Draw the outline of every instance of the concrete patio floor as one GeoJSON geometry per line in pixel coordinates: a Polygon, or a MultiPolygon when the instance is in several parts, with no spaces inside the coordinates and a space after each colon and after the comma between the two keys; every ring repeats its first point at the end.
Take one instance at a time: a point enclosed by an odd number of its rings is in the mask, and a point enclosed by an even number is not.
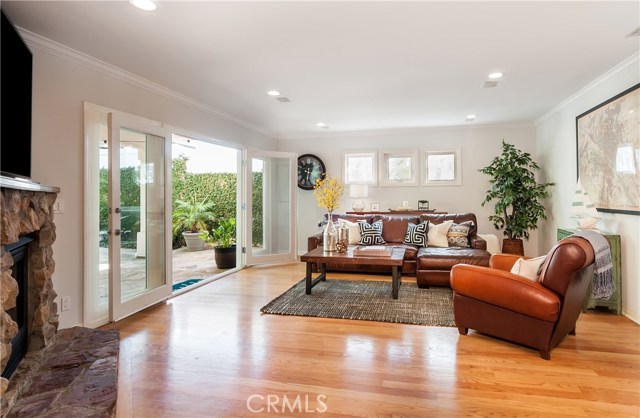
{"type": "MultiPolygon", "coordinates": [[[[201,251],[187,251],[186,246],[172,251],[172,272],[171,283],[175,284],[190,279],[206,279],[226,271],[226,269],[217,269],[214,258],[214,251],[211,247],[201,251]]],[[[135,249],[121,249],[122,294],[126,299],[145,290],[146,286],[145,274],[146,268],[145,258],[137,258],[135,249]]],[[[108,300],[108,248],[100,248],[100,281],[101,299],[108,300]]]]}

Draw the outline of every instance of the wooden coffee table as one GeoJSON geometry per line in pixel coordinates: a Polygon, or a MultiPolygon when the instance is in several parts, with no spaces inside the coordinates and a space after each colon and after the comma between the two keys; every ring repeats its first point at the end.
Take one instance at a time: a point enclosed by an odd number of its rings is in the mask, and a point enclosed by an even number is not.
{"type": "Polygon", "coordinates": [[[354,265],[369,265],[390,266],[392,271],[392,298],[397,300],[398,296],[399,287],[401,283],[401,275],[403,260],[405,252],[405,248],[394,247],[391,256],[380,256],[376,257],[372,256],[366,257],[353,255],[353,251],[355,247],[351,246],[347,253],[329,252],[325,252],[319,247],[301,256],[301,261],[306,263],[306,274],[305,278],[306,288],[306,294],[311,294],[311,290],[318,282],[326,280],[326,263],[334,263],[354,265]],[[320,274],[315,278],[312,277],[313,267],[314,262],[320,266],[320,274]]]}

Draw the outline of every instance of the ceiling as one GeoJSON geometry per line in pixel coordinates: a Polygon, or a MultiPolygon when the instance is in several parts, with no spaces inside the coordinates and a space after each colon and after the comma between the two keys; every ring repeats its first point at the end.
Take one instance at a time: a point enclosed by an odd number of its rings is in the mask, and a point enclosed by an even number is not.
{"type": "Polygon", "coordinates": [[[269,2],[160,1],[157,11],[145,12],[134,8],[125,1],[2,1],[2,7],[18,26],[106,62],[189,97],[277,139],[329,135],[333,132],[465,125],[529,123],[640,50],[640,38],[627,36],[640,25],[640,1],[533,2],[435,1],[412,2],[308,1],[269,2]],[[489,73],[496,71],[506,73],[495,88],[480,88],[489,73]],[[283,103],[265,94],[268,90],[277,89],[291,102],[283,103]],[[465,122],[465,115],[478,114],[475,122],[465,122]],[[318,121],[326,123],[328,128],[317,128],[318,121]]]}

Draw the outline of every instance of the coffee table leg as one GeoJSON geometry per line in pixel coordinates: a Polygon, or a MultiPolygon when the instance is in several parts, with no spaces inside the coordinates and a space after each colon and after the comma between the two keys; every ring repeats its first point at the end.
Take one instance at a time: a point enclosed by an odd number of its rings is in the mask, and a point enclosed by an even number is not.
{"type": "Polygon", "coordinates": [[[396,266],[392,266],[392,295],[393,299],[397,299],[398,298],[399,288],[400,277],[399,276],[398,267],[396,266]]]}
{"type": "Polygon", "coordinates": [[[320,280],[325,281],[326,281],[326,263],[321,263],[321,272],[319,277],[323,278],[320,280]]]}
{"type": "Polygon", "coordinates": [[[312,282],[312,264],[314,263],[307,262],[306,265],[306,274],[305,278],[306,290],[306,294],[311,294],[312,282]]]}

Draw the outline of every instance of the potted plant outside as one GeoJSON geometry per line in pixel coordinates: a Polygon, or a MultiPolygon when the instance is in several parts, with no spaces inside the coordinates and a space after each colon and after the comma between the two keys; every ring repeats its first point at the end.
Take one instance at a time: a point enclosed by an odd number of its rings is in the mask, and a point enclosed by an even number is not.
{"type": "Polygon", "coordinates": [[[491,176],[490,182],[491,186],[481,206],[495,200],[494,207],[495,214],[488,217],[496,229],[503,229],[504,236],[502,252],[523,255],[523,238],[529,240],[529,230],[535,230],[539,220],[546,219],[545,208],[541,202],[549,196],[549,188],[556,183],[538,183],[535,178],[534,170],[540,169],[538,164],[531,159],[531,155],[502,140],[502,153],[494,158],[490,165],[478,171],[491,176]]]}
{"type": "Polygon", "coordinates": [[[176,206],[173,213],[173,231],[174,235],[182,233],[186,244],[189,251],[198,251],[204,249],[204,240],[201,239],[200,233],[207,230],[208,224],[214,221],[214,216],[213,211],[215,204],[207,199],[200,201],[195,201],[195,198],[188,201],[180,200],[176,200],[176,206]]]}
{"type": "Polygon", "coordinates": [[[228,218],[220,221],[217,227],[213,229],[211,233],[208,231],[203,231],[200,236],[204,240],[214,246],[214,256],[217,267],[221,269],[236,268],[236,247],[235,243],[236,239],[236,220],[233,218],[228,218]]]}

